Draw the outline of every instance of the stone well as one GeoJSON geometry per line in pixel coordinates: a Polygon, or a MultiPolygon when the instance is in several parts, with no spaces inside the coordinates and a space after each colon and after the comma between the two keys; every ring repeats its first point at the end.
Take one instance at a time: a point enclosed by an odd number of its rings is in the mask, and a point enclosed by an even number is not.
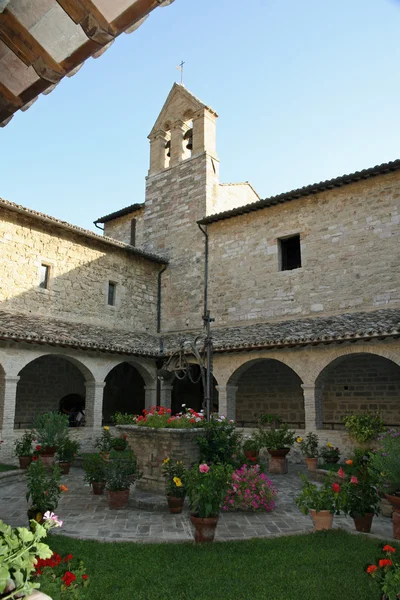
{"type": "Polygon", "coordinates": [[[184,465],[188,467],[199,461],[200,454],[197,442],[198,437],[204,435],[204,430],[194,428],[186,429],[152,428],[134,425],[118,425],[117,429],[126,434],[129,445],[136,455],[139,469],[144,475],[137,483],[138,488],[155,492],[164,493],[165,489],[165,482],[162,472],[162,462],[167,457],[176,460],[182,460],[184,465]]]}

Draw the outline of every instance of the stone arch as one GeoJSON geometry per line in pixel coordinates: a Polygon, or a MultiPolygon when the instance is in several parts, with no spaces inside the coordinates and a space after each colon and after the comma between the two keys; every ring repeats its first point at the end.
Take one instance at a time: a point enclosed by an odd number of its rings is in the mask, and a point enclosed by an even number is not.
{"type": "Polygon", "coordinates": [[[150,386],[155,385],[156,379],[156,369],[155,365],[149,365],[139,359],[132,357],[128,356],[125,358],[120,358],[113,360],[108,361],[103,367],[99,373],[97,378],[105,381],[110,372],[116,367],[121,364],[127,363],[134,367],[138,371],[142,378],[146,386],[150,386]]]}
{"type": "Polygon", "coordinates": [[[145,407],[145,381],[142,375],[143,369],[139,370],[136,364],[129,360],[120,362],[110,369],[105,378],[105,385],[103,399],[103,423],[108,424],[112,423],[112,416],[117,412],[133,414],[140,414],[145,407]]]}
{"type": "MultiPolygon", "coordinates": [[[[187,377],[181,380],[175,377],[172,381],[171,402],[171,409],[173,414],[181,412],[183,403],[188,408],[192,408],[197,412],[201,412],[204,396],[204,388],[200,372],[200,368],[197,364],[193,362],[190,367],[196,383],[194,383],[187,377]]],[[[213,399],[211,407],[211,412],[218,412],[218,405],[219,407],[218,397],[217,380],[213,376],[213,399]]]]}
{"type": "Polygon", "coordinates": [[[59,410],[62,398],[68,395],[73,394],[82,398],[83,409],[86,396],[86,383],[94,380],[93,375],[86,365],[74,357],[58,353],[45,352],[25,362],[24,366],[18,372],[19,379],[16,392],[14,428],[19,429],[29,427],[32,423],[37,413],[59,410]]]}
{"type": "Polygon", "coordinates": [[[366,352],[364,348],[359,347],[350,352],[342,353],[331,360],[319,373],[315,381],[316,389],[320,390],[319,396],[321,405],[322,427],[343,428],[341,423],[343,415],[349,412],[380,411],[386,425],[400,425],[400,364],[379,352],[366,352]]]}
{"type": "Polygon", "coordinates": [[[236,388],[236,421],[243,426],[255,425],[259,414],[264,413],[277,414],[281,416],[285,422],[289,423],[299,428],[303,428],[305,420],[304,407],[304,400],[302,386],[302,380],[295,370],[284,362],[274,358],[263,358],[259,357],[242,363],[231,375],[226,386],[232,386],[236,388]]]}

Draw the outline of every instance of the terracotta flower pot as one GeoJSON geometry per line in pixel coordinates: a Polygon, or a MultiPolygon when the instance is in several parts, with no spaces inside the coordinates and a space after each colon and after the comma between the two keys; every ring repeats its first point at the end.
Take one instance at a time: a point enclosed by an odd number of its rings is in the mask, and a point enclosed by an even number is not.
{"type": "Polygon", "coordinates": [[[129,499],[130,490],[128,489],[126,490],[113,491],[109,490],[108,493],[108,504],[110,509],[115,510],[125,509],[127,507],[129,499]]]}
{"type": "Polygon", "coordinates": [[[212,542],[214,539],[219,516],[215,517],[201,518],[194,515],[190,515],[190,519],[193,525],[194,529],[194,536],[195,542],[201,543],[206,542],[212,542]]]}
{"type": "Polygon", "coordinates": [[[55,455],[56,449],[52,447],[46,447],[41,450],[39,455],[39,459],[48,471],[51,471],[52,469],[55,465],[55,455]]]}
{"type": "Polygon", "coordinates": [[[374,513],[368,513],[364,516],[353,516],[354,523],[355,525],[356,531],[366,533],[370,533],[372,522],[374,515],[374,513]]]}
{"type": "Polygon", "coordinates": [[[71,465],[71,463],[67,462],[59,462],[58,465],[60,467],[62,475],[66,475],[69,473],[71,465]]]}
{"type": "Polygon", "coordinates": [[[92,489],[93,495],[104,495],[105,483],[104,481],[102,482],[92,482],[92,489]]]}
{"type": "Polygon", "coordinates": [[[32,461],[32,457],[30,456],[21,456],[20,455],[19,460],[20,469],[27,469],[31,463],[32,461]]]}
{"type": "Polygon", "coordinates": [[[101,457],[104,461],[108,461],[110,457],[110,452],[99,451],[101,452],[99,453],[101,457]]]}
{"type": "Polygon", "coordinates": [[[282,448],[277,450],[267,449],[267,450],[271,457],[269,460],[269,474],[286,474],[288,471],[288,462],[286,456],[289,452],[291,448],[282,448]]]}
{"type": "Polygon", "coordinates": [[[176,497],[168,495],[167,496],[167,500],[169,511],[170,513],[174,514],[178,514],[182,513],[183,508],[184,504],[184,497],[176,497]]]}
{"type": "Polygon", "coordinates": [[[318,458],[312,457],[305,457],[305,461],[307,465],[308,471],[310,471],[312,472],[317,470],[318,458]]]}
{"type": "Polygon", "coordinates": [[[313,509],[310,509],[310,512],[314,525],[316,531],[321,530],[326,530],[332,528],[333,518],[333,514],[326,510],[317,511],[313,509]]]}

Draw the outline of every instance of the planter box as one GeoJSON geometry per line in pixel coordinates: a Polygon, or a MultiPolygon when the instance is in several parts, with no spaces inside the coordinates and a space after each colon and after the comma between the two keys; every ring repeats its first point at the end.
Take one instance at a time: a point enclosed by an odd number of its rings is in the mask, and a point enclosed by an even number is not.
{"type": "Polygon", "coordinates": [[[158,429],[132,425],[120,425],[116,428],[126,435],[130,447],[136,455],[139,470],[144,474],[136,485],[140,489],[161,493],[165,493],[165,482],[161,468],[163,461],[166,457],[176,460],[182,460],[184,465],[188,467],[199,461],[200,453],[196,440],[205,433],[203,429],[158,429]]]}

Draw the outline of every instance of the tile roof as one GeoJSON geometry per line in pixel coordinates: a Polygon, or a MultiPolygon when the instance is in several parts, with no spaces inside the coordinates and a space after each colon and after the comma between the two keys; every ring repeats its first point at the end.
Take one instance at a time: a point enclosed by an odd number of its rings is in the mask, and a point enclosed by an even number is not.
{"type": "Polygon", "coordinates": [[[156,255],[142,251],[137,248],[124,243],[109,237],[103,236],[48,215],[22,206],[4,199],[0,198],[0,209],[3,208],[21,214],[39,221],[44,222],[79,235],[88,239],[92,239],[110,246],[122,249],[130,253],[160,264],[167,264],[168,261],[156,255]]]}
{"type": "Polygon", "coordinates": [[[104,352],[146,356],[158,356],[159,348],[159,342],[158,337],[145,333],[134,333],[124,330],[113,329],[101,326],[70,322],[34,315],[29,315],[18,313],[9,313],[0,311],[0,339],[21,342],[27,342],[88,350],[99,350],[104,352]]]}
{"type": "Polygon", "coordinates": [[[400,170],[400,159],[379,165],[374,167],[313,184],[274,196],[251,203],[223,212],[208,216],[198,221],[201,224],[207,224],[252,212],[286,202],[317,193],[337,188],[365,179],[367,179],[400,170]]]}
{"type": "MultiPolygon", "coordinates": [[[[309,318],[271,323],[260,323],[243,326],[212,329],[214,352],[222,352],[290,347],[341,342],[400,337],[400,309],[383,309],[378,311],[359,313],[348,313],[334,316],[309,318]]],[[[27,342],[88,350],[98,350],[109,353],[154,357],[160,357],[160,336],[146,333],[133,332],[100,326],[69,322],[40,316],[0,311],[0,340],[27,342]]],[[[180,340],[193,340],[198,333],[185,332],[162,334],[163,355],[168,355],[179,348],[180,340]]]]}
{"type": "Polygon", "coordinates": [[[144,203],[136,203],[104,216],[94,221],[94,224],[99,223],[104,223],[126,215],[136,211],[144,208],[144,203]]]}

